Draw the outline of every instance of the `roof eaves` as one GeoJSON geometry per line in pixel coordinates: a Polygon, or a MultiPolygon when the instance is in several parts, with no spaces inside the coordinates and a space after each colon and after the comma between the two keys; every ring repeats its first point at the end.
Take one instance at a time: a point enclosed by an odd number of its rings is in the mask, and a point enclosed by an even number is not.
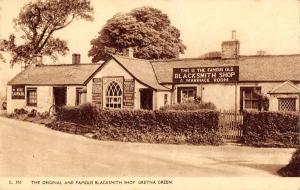
{"type": "Polygon", "coordinates": [[[17,75],[7,82],[7,85],[13,85],[13,81],[18,77],[25,72],[28,72],[26,71],[32,67],[29,67],[25,69],[17,74],[17,75]]]}

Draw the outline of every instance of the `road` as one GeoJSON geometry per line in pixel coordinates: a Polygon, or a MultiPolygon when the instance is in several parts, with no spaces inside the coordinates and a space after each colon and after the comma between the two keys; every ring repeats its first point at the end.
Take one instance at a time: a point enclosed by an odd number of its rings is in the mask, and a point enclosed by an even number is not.
{"type": "Polygon", "coordinates": [[[205,176],[209,177],[216,176],[250,176],[254,177],[261,176],[277,176],[276,171],[283,166],[287,164],[294,149],[257,148],[231,145],[217,146],[167,145],[100,141],[77,135],[73,135],[52,130],[40,125],[0,117],[0,177],[7,176],[20,176],[27,177],[40,176],[49,177],[54,176],[61,177],[92,176],[138,176],[142,177],[149,176],[196,177],[205,176]]]}

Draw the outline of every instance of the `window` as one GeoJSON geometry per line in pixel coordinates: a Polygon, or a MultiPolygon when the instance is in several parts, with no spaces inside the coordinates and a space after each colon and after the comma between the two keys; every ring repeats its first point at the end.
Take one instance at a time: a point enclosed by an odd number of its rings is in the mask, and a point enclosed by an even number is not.
{"type": "Polygon", "coordinates": [[[241,87],[241,110],[260,110],[261,108],[260,101],[261,103],[259,94],[261,93],[261,88],[259,87],[241,87]]]}
{"type": "Polygon", "coordinates": [[[122,90],[118,83],[114,81],[112,81],[107,87],[105,96],[106,95],[105,99],[106,103],[105,104],[107,108],[121,108],[122,104],[122,90]]]}
{"type": "Polygon", "coordinates": [[[168,94],[164,94],[164,104],[165,106],[168,102],[168,94]]]}
{"type": "Polygon", "coordinates": [[[177,102],[180,103],[190,102],[195,100],[197,94],[196,93],[197,88],[195,87],[178,87],[177,92],[177,102]]]}
{"type": "Polygon", "coordinates": [[[294,98],[279,98],[278,101],[279,111],[296,111],[296,99],[294,98]]]}
{"type": "Polygon", "coordinates": [[[86,102],[86,96],[87,92],[86,87],[81,87],[83,88],[76,88],[76,98],[75,105],[80,105],[86,102]]]}
{"type": "Polygon", "coordinates": [[[27,88],[27,106],[37,106],[37,89],[35,88],[27,88]]]}

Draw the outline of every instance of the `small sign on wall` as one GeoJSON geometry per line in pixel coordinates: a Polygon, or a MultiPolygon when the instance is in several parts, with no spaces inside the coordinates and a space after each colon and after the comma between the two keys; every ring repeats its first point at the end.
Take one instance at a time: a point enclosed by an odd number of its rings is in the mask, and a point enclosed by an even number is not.
{"type": "Polygon", "coordinates": [[[101,78],[94,78],[92,82],[92,103],[93,103],[100,107],[101,109],[102,107],[102,82],[101,78]]]}
{"type": "Polygon", "coordinates": [[[12,88],[12,99],[25,99],[25,85],[13,85],[12,88]]]}
{"type": "Polygon", "coordinates": [[[124,82],[124,88],[123,103],[123,107],[126,109],[133,109],[134,107],[134,91],[135,87],[134,89],[135,84],[134,79],[125,79],[124,82]]]}

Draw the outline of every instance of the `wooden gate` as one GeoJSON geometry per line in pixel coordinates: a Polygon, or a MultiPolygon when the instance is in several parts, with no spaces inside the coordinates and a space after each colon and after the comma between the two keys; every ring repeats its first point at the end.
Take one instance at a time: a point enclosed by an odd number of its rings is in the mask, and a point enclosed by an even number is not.
{"type": "Polygon", "coordinates": [[[233,110],[226,110],[220,112],[219,121],[221,132],[224,138],[227,142],[237,142],[241,140],[242,134],[243,117],[242,113],[236,112],[233,110]]]}

